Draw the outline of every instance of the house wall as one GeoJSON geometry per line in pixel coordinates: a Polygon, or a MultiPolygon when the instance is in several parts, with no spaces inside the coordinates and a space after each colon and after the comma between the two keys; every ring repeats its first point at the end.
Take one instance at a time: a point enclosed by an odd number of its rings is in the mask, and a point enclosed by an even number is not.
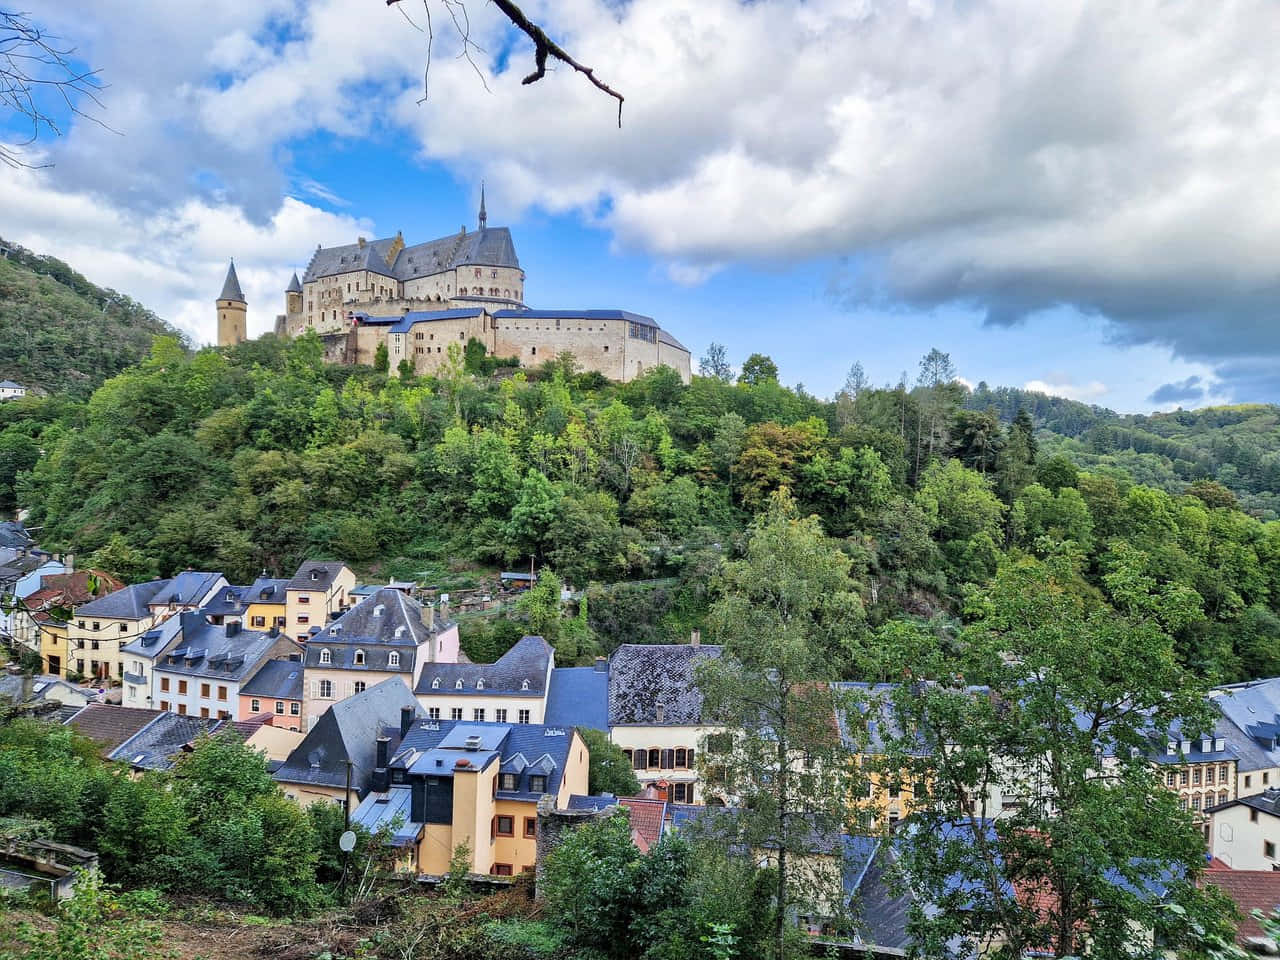
{"type": "Polygon", "coordinates": [[[273,626],[279,626],[288,633],[287,628],[286,603],[249,603],[243,614],[242,621],[247,629],[260,631],[268,630],[273,626]],[[256,624],[255,619],[261,619],[261,624],[256,624]]]}
{"type": "Polygon", "coordinates": [[[495,813],[494,785],[500,764],[494,761],[484,770],[455,767],[453,799],[453,845],[466,844],[472,852],[473,871],[477,873],[489,873],[493,863],[495,841],[490,838],[490,824],[495,813]]]}
{"type": "Polygon", "coordinates": [[[140,619],[122,619],[74,615],[69,623],[67,631],[71,662],[66,667],[67,671],[119,680],[123,672],[123,660],[119,648],[135,639],[169,616],[153,612],[140,619]]]}
{"type": "Polygon", "coordinates": [[[1235,797],[1246,797],[1260,794],[1271,787],[1280,786],[1280,767],[1260,768],[1247,771],[1236,770],[1235,797]]]}
{"type": "MultiPolygon", "coordinates": [[[[280,782],[280,786],[285,795],[305,808],[317,803],[340,804],[344,803],[346,798],[346,791],[344,787],[336,788],[311,784],[298,784],[286,782],[280,782]]],[[[354,783],[351,791],[352,809],[359,803],[358,793],[354,783]]]]}
{"type": "MultiPolygon", "coordinates": [[[[656,726],[625,725],[611,727],[610,739],[624,750],[665,750],[679,747],[700,751],[705,737],[716,732],[716,728],[701,726],[656,726]]],[[[693,787],[693,799],[682,802],[702,803],[705,798],[696,769],[654,768],[635,769],[633,762],[633,771],[642,786],[664,779],[672,784],[682,784],[693,787]]],[[[668,791],[668,798],[675,800],[676,790],[668,791]]]]}
{"type": "Polygon", "coordinates": [[[29,638],[23,642],[29,647],[33,643],[38,643],[44,672],[57,675],[64,678],[67,676],[67,669],[69,645],[66,626],[53,623],[37,624],[28,614],[20,614],[15,621],[15,636],[19,633],[29,633],[29,638]],[[57,657],[58,669],[54,671],[51,657],[57,657]]]}
{"type": "Polygon", "coordinates": [[[545,696],[523,696],[508,694],[483,695],[467,692],[456,692],[443,689],[414,694],[428,717],[436,718],[431,712],[434,708],[439,710],[438,719],[448,720],[452,718],[451,709],[458,708],[463,709],[462,720],[473,721],[475,709],[485,709],[485,722],[498,722],[496,710],[503,709],[508,710],[506,722],[512,724],[518,723],[520,709],[530,710],[530,723],[542,723],[545,712],[545,696]]]}
{"type": "Polygon", "coordinates": [[[364,683],[366,690],[387,679],[395,677],[408,684],[410,675],[397,672],[340,669],[321,667],[308,667],[304,669],[303,688],[303,729],[308,730],[334,703],[358,693],[355,683],[364,683]],[[334,696],[326,698],[320,696],[321,682],[326,680],[332,684],[334,696]]]}
{"type": "MultiPolygon", "coordinates": [[[[1167,788],[1177,793],[1184,808],[1197,813],[1212,806],[1235,799],[1237,779],[1235,760],[1226,758],[1202,763],[1168,764],[1158,765],[1158,776],[1167,788]]],[[[1251,792],[1260,793],[1266,784],[1251,792]]]]}
{"type": "Polygon", "coordinates": [[[306,642],[308,633],[312,626],[325,626],[328,621],[328,614],[337,611],[340,607],[352,603],[350,594],[356,585],[355,574],[344,566],[328,589],[286,589],[285,633],[301,642],[306,642]],[[304,624],[301,620],[302,616],[308,619],[304,624]]]}
{"type": "Polygon", "coordinates": [[[252,696],[239,693],[238,717],[244,719],[263,712],[273,714],[272,725],[287,730],[302,731],[304,721],[302,700],[266,698],[259,696],[252,696]],[[260,709],[253,709],[253,700],[259,701],[260,709]],[[295,706],[298,712],[292,713],[295,706]],[[282,709],[277,710],[278,703],[282,709]]]}
{"type": "MultiPolygon", "coordinates": [[[[570,795],[588,795],[589,750],[576,728],[572,736],[559,791],[556,795],[556,807],[562,809],[567,808],[570,795]]],[[[527,815],[536,817],[536,809],[527,815]]]]}
{"type": "Polygon", "coordinates": [[[518,875],[526,869],[532,871],[536,864],[536,827],[534,837],[524,837],[525,819],[531,819],[536,825],[537,817],[537,802],[498,799],[494,806],[493,816],[511,816],[513,820],[513,837],[496,836],[493,846],[493,863],[503,863],[512,865],[512,875],[518,875]]]}
{"type": "Polygon", "coordinates": [[[1210,847],[1213,855],[1235,870],[1271,870],[1280,868],[1280,858],[1276,855],[1280,847],[1280,819],[1240,803],[1211,814],[1210,829],[1210,847]],[[1272,845],[1268,851],[1267,843],[1272,845]]]}

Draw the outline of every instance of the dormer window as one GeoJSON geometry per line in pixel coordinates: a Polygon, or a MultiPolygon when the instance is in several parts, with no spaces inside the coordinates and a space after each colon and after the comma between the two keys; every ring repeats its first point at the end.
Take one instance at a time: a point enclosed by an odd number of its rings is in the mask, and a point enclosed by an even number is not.
{"type": "Polygon", "coordinates": [[[1201,752],[1208,753],[1212,751],[1213,742],[1211,738],[1203,738],[1201,744],[1201,752]]]}
{"type": "Polygon", "coordinates": [[[319,659],[319,663],[323,665],[327,665],[332,663],[332,656],[331,651],[327,648],[325,648],[320,651],[319,659]]]}
{"type": "Polygon", "coordinates": [[[353,661],[355,665],[365,665],[365,652],[361,649],[357,649],[354,653],[353,661]]]}
{"type": "Polygon", "coordinates": [[[402,638],[407,628],[402,625],[396,628],[394,632],[394,638],[398,639],[402,638]]]}
{"type": "Polygon", "coordinates": [[[477,680],[476,688],[478,691],[484,689],[484,684],[483,677],[477,680]]]}
{"type": "Polygon", "coordinates": [[[388,667],[399,667],[400,663],[400,654],[396,651],[392,651],[388,656],[388,667]]]}
{"type": "Polygon", "coordinates": [[[547,786],[547,777],[544,775],[531,775],[529,779],[530,789],[530,793],[540,794],[545,793],[547,786]]]}
{"type": "Polygon", "coordinates": [[[459,690],[463,689],[463,683],[462,679],[458,679],[455,684],[455,689],[459,690]]]}
{"type": "Polygon", "coordinates": [[[526,679],[522,681],[521,688],[522,691],[528,691],[530,687],[529,681],[526,679]]]}
{"type": "Polygon", "coordinates": [[[663,723],[665,719],[665,706],[660,703],[655,706],[655,711],[656,721],[659,723],[663,723]]]}
{"type": "Polygon", "coordinates": [[[385,607],[383,604],[379,604],[374,607],[373,614],[374,617],[380,617],[384,614],[385,607]]]}
{"type": "Polygon", "coordinates": [[[1167,754],[1172,756],[1177,754],[1177,745],[1176,741],[1169,741],[1167,745],[1167,754]]]}
{"type": "Polygon", "coordinates": [[[320,575],[318,570],[313,569],[310,573],[310,579],[313,581],[318,581],[320,575]]]}
{"type": "Polygon", "coordinates": [[[432,682],[432,689],[440,689],[440,677],[435,677],[432,682]]]}
{"type": "Polygon", "coordinates": [[[338,626],[332,626],[329,631],[330,636],[337,636],[340,632],[341,628],[338,626]]]}

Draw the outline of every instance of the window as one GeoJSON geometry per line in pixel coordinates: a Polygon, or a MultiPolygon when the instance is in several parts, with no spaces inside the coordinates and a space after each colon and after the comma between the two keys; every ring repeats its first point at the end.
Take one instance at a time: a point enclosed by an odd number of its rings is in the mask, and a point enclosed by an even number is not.
{"type": "Polygon", "coordinates": [[[161,700],[159,706],[160,709],[166,711],[170,709],[170,704],[168,700],[161,700]]]}
{"type": "Polygon", "coordinates": [[[1251,776],[1247,775],[1244,778],[1244,784],[1245,788],[1251,788],[1251,776]]]}
{"type": "Polygon", "coordinates": [[[1171,788],[1176,785],[1176,772],[1171,771],[1166,774],[1166,785],[1171,788]]]}
{"type": "Polygon", "coordinates": [[[327,648],[325,648],[320,651],[319,658],[320,665],[328,665],[332,663],[332,652],[327,648]]]}
{"type": "Polygon", "coordinates": [[[547,786],[547,777],[544,775],[530,775],[530,792],[537,794],[545,793],[547,786]]]}
{"type": "Polygon", "coordinates": [[[1179,782],[1181,786],[1187,786],[1189,781],[1189,773],[1187,769],[1183,769],[1180,774],[1179,782]]]}
{"type": "Polygon", "coordinates": [[[649,769],[659,769],[661,760],[661,751],[657,748],[652,748],[648,750],[647,765],[649,769]]]}
{"type": "Polygon", "coordinates": [[[251,699],[250,705],[251,709],[251,712],[255,714],[261,712],[261,705],[260,700],[256,699],[251,699]]]}
{"type": "Polygon", "coordinates": [[[357,649],[354,653],[353,661],[355,665],[360,666],[365,665],[365,652],[361,649],[357,649]]]}
{"type": "Polygon", "coordinates": [[[275,713],[278,715],[284,715],[284,702],[278,699],[275,703],[275,713]]]}
{"type": "Polygon", "coordinates": [[[208,707],[202,707],[200,711],[200,716],[203,718],[208,718],[210,715],[210,711],[208,707]]]}
{"type": "Polygon", "coordinates": [[[484,683],[483,678],[479,678],[476,684],[476,688],[478,691],[484,689],[484,683]]]}
{"type": "Polygon", "coordinates": [[[333,683],[329,680],[325,679],[319,681],[318,687],[319,691],[319,697],[322,699],[333,699],[333,683]]]}
{"type": "Polygon", "coordinates": [[[513,791],[518,789],[518,775],[513,773],[501,773],[498,778],[499,784],[499,789],[506,791],[513,791]]]}
{"type": "Polygon", "coordinates": [[[439,720],[441,711],[439,707],[432,707],[428,709],[428,718],[431,720],[439,720]]]}
{"type": "Polygon", "coordinates": [[[463,717],[463,709],[459,707],[455,707],[450,710],[451,716],[451,720],[457,721],[461,721],[463,717]]]}
{"type": "Polygon", "coordinates": [[[160,690],[163,692],[168,692],[170,689],[170,679],[167,677],[161,677],[160,682],[160,690]]]}
{"type": "Polygon", "coordinates": [[[518,711],[518,723],[522,724],[526,724],[530,723],[530,711],[527,709],[522,709],[518,711]]]}
{"type": "Polygon", "coordinates": [[[200,696],[207,699],[210,695],[210,684],[206,683],[201,683],[200,688],[200,696]]]}
{"type": "Polygon", "coordinates": [[[124,623],[119,623],[119,632],[124,633],[128,633],[128,625],[124,623]]]}
{"type": "Polygon", "coordinates": [[[1212,765],[1205,769],[1205,783],[1208,785],[1213,785],[1215,781],[1215,769],[1212,765]]]}
{"type": "Polygon", "coordinates": [[[496,831],[498,836],[510,837],[514,836],[514,817],[509,815],[499,815],[496,819],[496,831]]]}
{"type": "Polygon", "coordinates": [[[309,604],[310,599],[308,595],[300,595],[298,598],[298,602],[301,604],[309,604]]]}
{"type": "Polygon", "coordinates": [[[96,631],[101,630],[100,622],[94,621],[92,624],[92,629],[96,631]]]}
{"type": "Polygon", "coordinates": [[[179,703],[177,711],[179,715],[187,716],[187,705],[184,703],[179,703]]]}
{"type": "Polygon", "coordinates": [[[530,685],[528,680],[524,679],[522,682],[521,689],[523,692],[529,690],[530,685]]]}
{"type": "Polygon", "coordinates": [[[178,693],[183,695],[187,694],[188,690],[188,681],[184,680],[178,680],[178,693]]]}
{"type": "Polygon", "coordinates": [[[492,875],[497,876],[513,876],[513,865],[506,863],[495,863],[492,868],[492,875]]]}
{"type": "Polygon", "coordinates": [[[1254,823],[1258,822],[1259,816],[1257,810],[1250,808],[1250,822],[1254,823]]]}
{"type": "Polygon", "coordinates": [[[632,755],[632,766],[634,770],[645,770],[647,753],[644,749],[637,749],[632,755]]]}
{"type": "Polygon", "coordinates": [[[309,615],[299,615],[297,619],[299,624],[309,624],[309,615]]]}
{"type": "Polygon", "coordinates": [[[483,708],[473,708],[473,722],[485,722],[486,710],[483,708]]]}
{"type": "Polygon", "coordinates": [[[255,616],[251,618],[251,626],[256,627],[265,627],[265,616],[255,616]]]}
{"type": "Polygon", "coordinates": [[[1219,780],[1224,783],[1227,782],[1229,766],[1224,764],[1219,766],[1219,780]]]}
{"type": "Polygon", "coordinates": [[[217,699],[221,701],[227,701],[227,687],[219,684],[218,689],[218,694],[217,699]]]}
{"type": "Polygon", "coordinates": [[[693,803],[694,784],[689,783],[674,783],[672,786],[672,801],[680,803],[693,803]]]}
{"type": "Polygon", "coordinates": [[[219,710],[217,715],[219,720],[229,720],[231,716],[230,712],[226,710],[219,710]]]}
{"type": "Polygon", "coordinates": [[[463,681],[459,678],[455,683],[455,689],[463,689],[463,681]]]}
{"type": "Polygon", "coordinates": [[[432,683],[432,689],[440,689],[440,677],[434,677],[432,683]]]}
{"type": "Polygon", "coordinates": [[[1202,801],[1200,795],[1196,794],[1198,795],[1193,795],[1191,805],[1193,810],[1200,810],[1202,801]]]}
{"type": "Polygon", "coordinates": [[[353,693],[358,694],[363,693],[366,689],[366,681],[355,681],[353,684],[353,693]]]}
{"type": "Polygon", "coordinates": [[[536,828],[537,822],[536,817],[524,817],[524,830],[523,834],[525,838],[536,838],[537,831],[536,828]]]}
{"type": "Polygon", "coordinates": [[[301,711],[301,704],[296,701],[290,703],[290,714],[293,716],[299,716],[301,711]]]}
{"type": "Polygon", "coordinates": [[[388,656],[388,667],[400,667],[400,653],[397,651],[391,651],[388,656]]]}
{"type": "Polygon", "coordinates": [[[495,708],[495,718],[496,722],[503,723],[507,723],[508,710],[505,708],[495,708]]]}
{"type": "Polygon", "coordinates": [[[1264,841],[1264,856],[1268,858],[1274,859],[1276,854],[1275,844],[1271,841],[1264,841]]]}

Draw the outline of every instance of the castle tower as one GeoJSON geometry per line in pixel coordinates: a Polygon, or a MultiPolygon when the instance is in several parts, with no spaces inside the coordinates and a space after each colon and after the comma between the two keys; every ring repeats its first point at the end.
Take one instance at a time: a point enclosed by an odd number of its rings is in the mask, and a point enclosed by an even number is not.
{"type": "Polygon", "coordinates": [[[482,190],[478,221],[478,228],[482,231],[486,229],[487,223],[487,215],[485,205],[485,190],[483,180],[482,183],[482,190]]]}
{"type": "Polygon", "coordinates": [[[221,292],[216,301],[218,340],[218,346],[228,346],[243,342],[247,339],[247,305],[239,284],[234,265],[232,260],[221,292]]]}
{"type": "Polygon", "coordinates": [[[302,287],[296,272],[294,272],[290,283],[286,289],[286,316],[295,315],[302,313],[303,293],[302,287]]]}

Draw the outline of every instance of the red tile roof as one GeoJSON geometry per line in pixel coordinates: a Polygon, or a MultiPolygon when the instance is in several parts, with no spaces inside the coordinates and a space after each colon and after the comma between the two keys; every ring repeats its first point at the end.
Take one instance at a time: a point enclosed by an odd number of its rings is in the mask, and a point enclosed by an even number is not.
{"type": "Polygon", "coordinates": [[[1234,902],[1244,918],[1238,927],[1237,941],[1246,946],[1250,938],[1263,937],[1263,932],[1256,919],[1251,916],[1253,909],[1269,915],[1280,903],[1280,871],[1250,871],[1210,868],[1204,875],[1204,881],[1215,886],[1234,902]]]}
{"type": "Polygon", "coordinates": [[[619,803],[629,809],[633,840],[642,852],[647,852],[661,837],[665,815],[665,801],[636,798],[620,798],[619,803]]]}

